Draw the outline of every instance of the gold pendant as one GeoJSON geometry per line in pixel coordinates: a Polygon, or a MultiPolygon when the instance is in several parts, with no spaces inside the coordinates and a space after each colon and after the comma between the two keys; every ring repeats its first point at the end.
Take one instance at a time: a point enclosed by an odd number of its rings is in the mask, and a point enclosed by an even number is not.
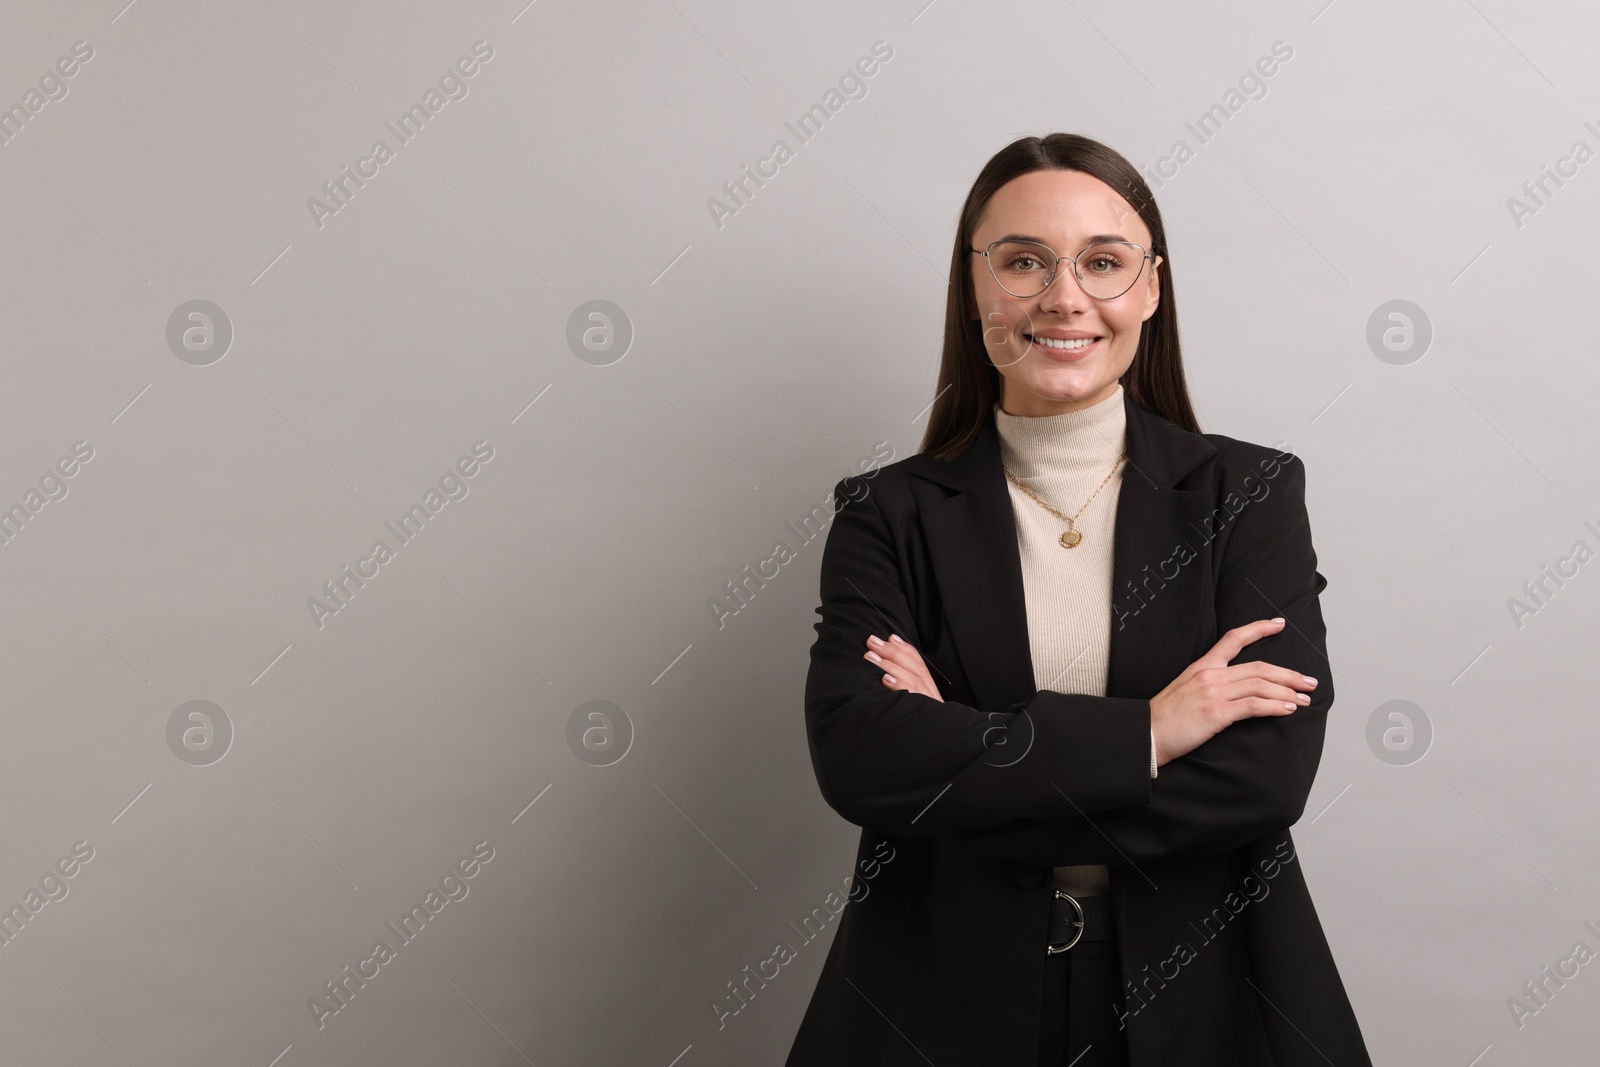
{"type": "Polygon", "coordinates": [[[1071,548],[1076,546],[1083,540],[1083,535],[1075,529],[1068,529],[1059,537],[1059,543],[1065,548],[1071,548]]]}

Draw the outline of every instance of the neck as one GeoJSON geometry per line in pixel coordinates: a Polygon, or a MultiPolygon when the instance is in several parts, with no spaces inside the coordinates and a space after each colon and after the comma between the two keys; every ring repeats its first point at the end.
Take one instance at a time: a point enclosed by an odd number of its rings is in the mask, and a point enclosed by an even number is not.
{"type": "Polygon", "coordinates": [[[1092,471],[1101,476],[1120,456],[1126,441],[1126,421],[1125,400],[1119,385],[1113,383],[1113,391],[1098,403],[1050,415],[1021,416],[1010,413],[1000,404],[995,405],[995,418],[1003,462],[1019,478],[1087,475],[1092,471]]]}

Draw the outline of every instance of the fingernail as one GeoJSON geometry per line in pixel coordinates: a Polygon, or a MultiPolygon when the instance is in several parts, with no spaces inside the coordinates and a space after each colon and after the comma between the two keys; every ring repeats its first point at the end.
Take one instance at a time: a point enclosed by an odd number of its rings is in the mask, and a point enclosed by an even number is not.
{"type": "Polygon", "coordinates": [[[1296,705],[1292,703],[1285,702],[1285,707],[1288,711],[1292,711],[1296,710],[1296,705]]]}
{"type": "Polygon", "coordinates": [[[1270,620],[1270,621],[1274,623],[1282,623],[1286,620],[1282,617],[1276,617],[1270,620]]]}
{"type": "Polygon", "coordinates": [[[1310,697],[1306,694],[1297,694],[1296,699],[1300,705],[1309,705],[1310,701],[1310,697]]]}
{"type": "Polygon", "coordinates": [[[1318,680],[1314,677],[1302,675],[1302,677],[1304,682],[1307,686],[1314,687],[1318,684],[1318,680]]]}
{"type": "Polygon", "coordinates": [[[867,644],[871,647],[878,647],[884,643],[882,640],[874,635],[870,635],[867,639],[867,644]]]}
{"type": "Polygon", "coordinates": [[[865,655],[866,658],[875,663],[881,663],[882,661],[881,657],[874,652],[869,651],[865,655]]]}
{"type": "Polygon", "coordinates": [[[890,684],[896,684],[896,679],[893,675],[885,674],[884,677],[886,682],[890,684]]]}
{"type": "Polygon", "coordinates": [[[890,640],[895,643],[902,644],[906,643],[895,634],[891,634],[890,640]]]}

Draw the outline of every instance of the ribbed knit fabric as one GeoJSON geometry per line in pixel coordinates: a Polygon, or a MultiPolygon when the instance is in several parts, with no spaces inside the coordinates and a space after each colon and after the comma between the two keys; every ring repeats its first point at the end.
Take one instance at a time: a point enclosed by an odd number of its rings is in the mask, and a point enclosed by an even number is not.
{"type": "MultiPolygon", "coordinates": [[[[1037,689],[1071,694],[1106,695],[1110,643],[1113,552],[1116,508],[1126,463],[1120,465],[1074,524],[1084,539],[1073,548],[1064,548],[1058,540],[1068,526],[1007,479],[1019,542],[1031,655],[1037,689]]],[[[1118,461],[1125,444],[1125,409],[1121,384],[1113,395],[1086,409],[1048,416],[1013,416],[994,406],[1002,460],[1011,473],[1057,510],[1074,517],[1118,461]]],[[[1052,883],[1075,896],[1105,894],[1109,889],[1108,868],[1102,865],[1055,867],[1052,883]]]]}

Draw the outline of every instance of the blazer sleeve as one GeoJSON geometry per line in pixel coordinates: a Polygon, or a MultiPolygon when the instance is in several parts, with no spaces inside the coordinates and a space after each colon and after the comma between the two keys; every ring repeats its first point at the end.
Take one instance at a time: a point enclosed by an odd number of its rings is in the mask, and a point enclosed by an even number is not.
{"type": "Polygon", "coordinates": [[[914,640],[916,631],[902,560],[880,502],[882,483],[861,494],[861,479],[847,478],[834,491],[839,507],[824,548],[820,580],[821,602],[805,689],[805,720],[813,765],[824,800],[849,822],[895,836],[918,837],[955,829],[991,826],[1019,819],[1063,820],[1077,813],[1145,804],[1155,783],[1149,776],[1149,700],[1040,692],[1020,704],[981,708],[886,687],[881,669],[864,658],[868,634],[914,640]]]}
{"type": "Polygon", "coordinates": [[[1174,856],[1196,857],[1217,855],[1294,824],[1301,817],[1319,764],[1334,690],[1319,599],[1327,580],[1318,572],[1306,507],[1304,466],[1298,457],[1289,456],[1270,494],[1242,510],[1222,550],[1215,595],[1217,634],[1249,622],[1282,615],[1284,628],[1245,647],[1232,663],[1264,661],[1319,679],[1308,704],[1285,716],[1252,717],[1233,723],[1193,751],[1160,767],[1147,804],[1093,813],[1087,808],[1073,818],[1049,823],[1028,820],[964,835],[969,843],[984,852],[1048,866],[1151,861],[1174,856]]]}

